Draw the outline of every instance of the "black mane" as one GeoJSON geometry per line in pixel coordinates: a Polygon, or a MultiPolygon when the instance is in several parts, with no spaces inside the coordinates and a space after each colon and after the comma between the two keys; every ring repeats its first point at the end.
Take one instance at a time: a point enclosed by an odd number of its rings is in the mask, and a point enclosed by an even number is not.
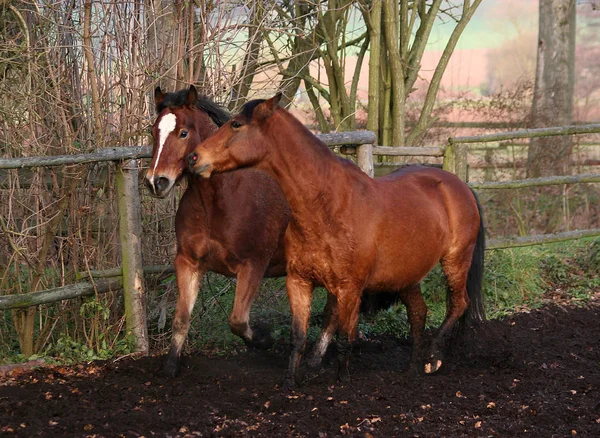
{"type": "Polygon", "coordinates": [[[242,114],[247,121],[250,121],[252,118],[254,110],[258,105],[266,101],[264,100],[266,99],[256,99],[250,101],[243,105],[243,106],[240,113],[242,114]]]}
{"type": "MultiPolygon", "coordinates": [[[[208,114],[218,127],[219,127],[226,123],[231,117],[228,111],[222,106],[214,102],[206,96],[198,95],[196,106],[202,111],[208,114]]],[[[184,89],[173,92],[165,93],[162,101],[157,105],[156,110],[159,114],[165,107],[175,107],[175,108],[184,106],[187,102],[188,89],[184,89]]]]}

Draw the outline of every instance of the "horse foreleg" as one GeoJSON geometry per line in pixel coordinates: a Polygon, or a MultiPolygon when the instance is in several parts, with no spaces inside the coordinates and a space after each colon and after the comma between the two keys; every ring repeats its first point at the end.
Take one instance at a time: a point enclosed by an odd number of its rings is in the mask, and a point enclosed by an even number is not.
{"type": "Polygon", "coordinates": [[[352,349],[352,345],[356,337],[357,327],[362,290],[343,290],[338,295],[338,335],[337,342],[338,364],[338,380],[347,380],[349,377],[349,362],[352,349]]]}
{"type": "Polygon", "coordinates": [[[266,269],[264,264],[251,263],[249,262],[242,266],[238,273],[233,310],[229,318],[229,323],[232,333],[242,338],[247,345],[256,348],[269,348],[273,343],[269,333],[251,329],[249,324],[250,310],[253,302],[259,289],[261,280],[266,269]]]}
{"type": "Polygon", "coordinates": [[[175,265],[176,277],[178,288],[178,295],[176,309],[172,325],[172,341],[168,356],[163,369],[165,374],[169,377],[175,377],[180,372],[180,360],[182,349],[190,327],[190,317],[198,295],[199,283],[203,273],[200,268],[199,262],[177,253],[174,265],[175,265]]]}
{"type": "Polygon", "coordinates": [[[433,373],[441,368],[443,352],[446,341],[460,317],[464,314],[470,303],[466,288],[467,275],[471,259],[465,256],[461,259],[448,257],[442,261],[442,268],[446,276],[449,290],[446,316],[436,335],[433,339],[429,350],[427,356],[424,369],[427,374],[433,373]]]}
{"type": "Polygon", "coordinates": [[[290,390],[297,384],[297,377],[301,359],[306,347],[307,334],[313,289],[313,284],[295,274],[288,272],[286,283],[287,293],[290,305],[292,320],[292,351],[289,362],[287,374],[283,385],[284,389],[290,390]]]}
{"type": "Polygon", "coordinates": [[[320,367],[322,360],[338,328],[338,314],[337,297],[329,292],[327,298],[327,302],[323,314],[323,327],[319,339],[309,355],[308,361],[309,367],[316,368],[320,367]]]}
{"type": "Polygon", "coordinates": [[[420,283],[401,292],[400,298],[406,308],[408,320],[410,325],[412,345],[411,357],[409,367],[409,372],[417,372],[421,365],[422,353],[422,339],[425,327],[427,312],[427,307],[421,292],[421,286],[420,283]]]}

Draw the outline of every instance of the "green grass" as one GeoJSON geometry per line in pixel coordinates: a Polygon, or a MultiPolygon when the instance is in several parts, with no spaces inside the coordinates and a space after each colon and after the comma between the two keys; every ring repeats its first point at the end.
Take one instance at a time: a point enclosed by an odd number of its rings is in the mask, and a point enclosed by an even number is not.
{"type": "MultiPolygon", "coordinates": [[[[504,317],[516,312],[539,307],[550,302],[585,305],[594,293],[600,292],[600,239],[583,239],[578,241],[539,246],[486,252],[484,280],[484,291],[487,316],[491,319],[504,317]]],[[[215,274],[209,274],[204,280],[194,311],[187,348],[218,354],[228,354],[243,346],[242,340],[230,333],[228,322],[234,299],[235,281],[215,274]]],[[[252,325],[259,322],[270,328],[273,339],[286,344],[290,337],[290,313],[285,288],[285,278],[264,280],[251,312],[252,325]]],[[[125,336],[115,337],[113,332],[110,343],[96,342],[96,349],[67,336],[61,336],[43,355],[65,363],[114,357],[131,351],[131,342],[125,336]]],[[[409,327],[404,307],[400,304],[393,308],[368,316],[360,316],[359,329],[365,335],[380,335],[407,336],[409,327]]],[[[446,284],[439,265],[423,280],[422,289],[428,308],[427,327],[438,327],[444,318],[446,309],[446,284]]],[[[313,297],[309,341],[315,341],[320,331],[327,294],[324,289],[318,288],[313,297]]],[[[173,309],[170,305],[164,332],[159,332],[156,318],[149,318],[150,337],[162,339],[162,344],[154,346],[163,349],[171,339],[169,331],[173,309]]],[[[107,317],[105,309],[92,302],[87,302],[80,311],[86,315],[90,313],[103,320],[107,317]]],[[[0,354],[5,357],[0,362],[17,362],[29,359],[4,350],[0,354]]],[[[174,289],[174,278],[170,278],[158,286],[157,290],[174,289]]],[[[156,296],[156,290],[149,293],[156,296]]]]}

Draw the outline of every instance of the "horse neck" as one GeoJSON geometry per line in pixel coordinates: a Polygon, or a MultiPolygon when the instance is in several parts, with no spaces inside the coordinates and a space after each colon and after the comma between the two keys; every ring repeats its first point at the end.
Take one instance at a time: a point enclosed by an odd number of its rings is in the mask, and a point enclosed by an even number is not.
{"type": "MultiPolygon", "coordinates": [[[[280,109],[272,116],[271,141],[273,143],[265,165],[261,166],[274,175],[289,202],[293,215],[315,215],[315,202],[332,206],[346,198],[348,194],[346,182],[355,172],[349,171],[348,166],[323,143],[287,111],[280,109]]],[[[357,177],[368,177],[359,171],[357,177]]]]}

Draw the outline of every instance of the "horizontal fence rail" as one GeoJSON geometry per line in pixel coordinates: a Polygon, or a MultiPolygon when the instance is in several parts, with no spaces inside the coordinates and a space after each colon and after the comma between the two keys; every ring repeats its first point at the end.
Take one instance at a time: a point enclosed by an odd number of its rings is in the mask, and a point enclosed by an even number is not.
{"type": "Polygon", "coordinates": [[[533,178],[520,180],[491,182],[469,183],[469,186],[475,189],[483,190],[488,189],[516,189],[528,187],[541,186],[557,185],[579,183],[589,183],[600,182],[600,174],[581,174],[577,175],[559,176],[533,178]]]}
{"type": "MultiPolygon", "coordinates": [[[[0,158],[0,169],[17,169],[37,167],[46,167],[114,161],[133,159],[148,158],[152,158],[152,148],[148,146],[104,148],[92,153],[82,154],[39,157],[0,158]]],[[[319,139],[329,146],[373,144],[376,139],[376,135],[371,131],[355,131],[351,132],[342,132],[316,135],[319,139]]]]}
{"type": "Polygon", "coordinates": [[[37,305],[48,304],[59,301],[98,294],[101,294],[122,289],[123,284],[122,277],[107,279],[102,279],[92,282],[85,281],[52,289],[22,294],[4,295],[0,296],[0,310],[4,310],[20,308],[26,308],[37,305]]]}
{"type": "Polygon", "coordinates": [[[552,136],[572,135],[585,134],[600,133],[600,124],[589,124],[587,125],[570,125],[566,126],[542,128],[526,129],[499,133],[475,136],[450,137],[447,141],[451,144],[463,143],[482,143],[495,141],[510,140],[521,138],[532,138],[552,136]]]}
{"type": "Polygon", "coordinates": [[[104,148],[92,153],[82,154],[41,157],[2,158],[0,158],[0,169],[17,169],[37,167],[49,167],[67,165],[84,164],[97,162],[118,161],[130,159],[149,158],[152,156],[152,149],[148,146],[139,146],[135,147],[104,148]]]}
{"type": "Polygon", "coordinates": [[[486,250],[492,250],[513,248],[538,245],[550,243],[554,243],[577,239],[600,236],[600,229],[581,230],[576,230],[553,234],[523,236],[499,239],[490,239],[486,244],[486,250]]]}

